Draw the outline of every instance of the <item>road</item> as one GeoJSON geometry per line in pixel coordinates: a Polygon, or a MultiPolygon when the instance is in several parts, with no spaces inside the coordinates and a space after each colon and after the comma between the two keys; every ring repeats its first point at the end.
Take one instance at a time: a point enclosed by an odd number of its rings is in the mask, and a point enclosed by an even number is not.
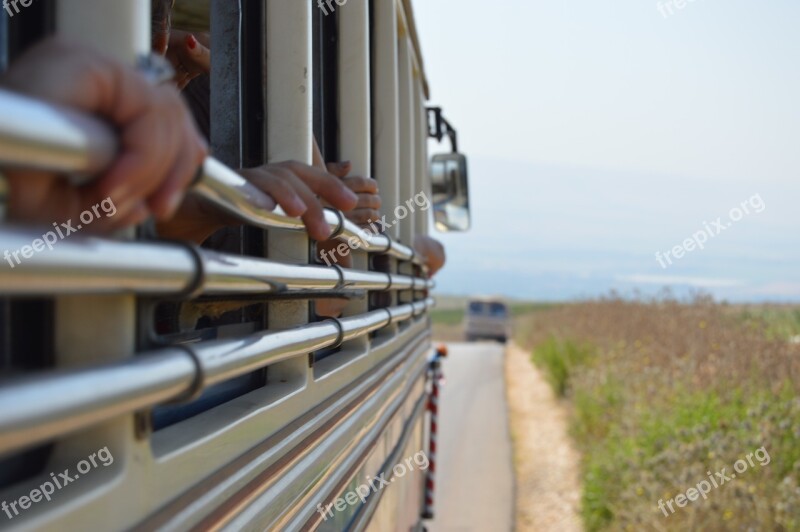
{"type": "Polygon", "coordinates": [[[507,414],[504,375],[504,345],[488,343],[449,344],[449,356],[443,363],[445,383],[441,393],[436,485],[435,518],[425,525],[432,532],[477,531],[503,532],[512,530],[513,506],[513,485],[512,452],[507,414]]]}

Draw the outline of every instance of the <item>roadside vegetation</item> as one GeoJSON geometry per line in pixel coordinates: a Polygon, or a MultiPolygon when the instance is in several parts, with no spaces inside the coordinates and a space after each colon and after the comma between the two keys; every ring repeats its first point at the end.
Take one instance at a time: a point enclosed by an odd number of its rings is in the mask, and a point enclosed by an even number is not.
{"type": "Polygon", "coordinates": [[[650,302],[631,302],[612,297],[604,300],[556,307],[518,320],[517,342],[532,351],[532,359],[571,410],[571,432],[583,456],[582,516],[587,530],[800,530],[800,344],[794,343],[800,332],[800,312],[794,307],[738,307],[715,303],[703,296],[684,303],[669,298],[650,302]],[[735,462],[763,447],[770,459],[749,465],[743,473],[700,498],[664,515],[657,504],[673,499],[724,468],[730,477],[735,462]]]}
{"type": "MultiPolygon", "coordinates": [[[[444,296],[442,297],[437,297],[437,307],[431,311],[431,317],[434,324],[451,325],[461,324],[465,316],[465,310],[469,299],[465,298],[451,299],[444,296]]],[[[508,303],[513,318],[552,309],[564,305],[557,303],[527,302],[522,301],[512,301],[508,303]]]]}

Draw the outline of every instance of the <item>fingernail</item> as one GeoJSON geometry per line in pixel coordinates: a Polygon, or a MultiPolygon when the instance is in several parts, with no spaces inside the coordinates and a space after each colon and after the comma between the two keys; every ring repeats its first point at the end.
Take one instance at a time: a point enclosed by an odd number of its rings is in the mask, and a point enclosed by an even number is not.
{"type": "Polygon", "coordinates": [[[167,203],[166,210],[166,217],[172,217],[178,209],[183,201],[184,195],[182,191],[178,191],[172,195],[169,199],[167,203]]]}
{"type": "Polygon", "coordinates": [[[196,47],[198,43],[194,35],[191,34],[186,37],[186,43],[189,48],[189,49],[194,50],[196,47]]]}
{"type": "Polygon", "coordinates": [[[326,236],[319,241],[327,241],[332,233],[332,231],[330,227],[327,223],[323,222],[319,222],[319,234],[324,235],[326,236]]]}

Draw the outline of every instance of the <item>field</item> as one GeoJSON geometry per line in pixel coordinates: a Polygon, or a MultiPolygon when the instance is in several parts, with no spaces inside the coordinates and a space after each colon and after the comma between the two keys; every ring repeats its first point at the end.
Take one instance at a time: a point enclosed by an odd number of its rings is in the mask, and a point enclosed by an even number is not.
{"type": "Polygon", "coordinates": [[[587,530],[800,530],[800,315],[798,308],[777,306],[736,306],[719,304],[701,296],[687,303],[669,299],[647,302],[624,301],[613,297],[604,300],[553,307],[517,318],[516,341],[532,353],[532,358],[570,411],[571,434],[582,454],[582,517],[587,530]]]}

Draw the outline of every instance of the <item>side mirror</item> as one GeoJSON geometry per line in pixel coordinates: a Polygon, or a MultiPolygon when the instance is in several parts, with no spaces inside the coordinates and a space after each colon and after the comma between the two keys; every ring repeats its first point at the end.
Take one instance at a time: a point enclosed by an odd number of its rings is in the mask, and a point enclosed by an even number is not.
{"type": "Polygon", "coordinates": [[[441,232],[463,232],[469,230],[471,224],[470,215],[467,160],[464,155],[457,153],[433,155],[430,168],[432,195],[432,201],[434,209],[434,218],[436,229],[441,232]]]}

